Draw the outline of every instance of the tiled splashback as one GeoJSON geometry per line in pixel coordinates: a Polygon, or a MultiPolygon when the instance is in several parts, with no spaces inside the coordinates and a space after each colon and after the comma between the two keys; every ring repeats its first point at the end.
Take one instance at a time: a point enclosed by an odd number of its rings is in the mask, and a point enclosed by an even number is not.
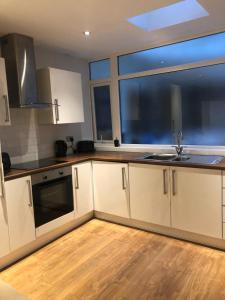
{"type": "Polygon", "coordinates": [[[68,135],[74,136],[75,140],[81,139],[81,132],[79,124],[57,125],[38,125],[36,115],[36,111],[33,109],[11,109],[11,116],[12,126],[0,127],[0,136],[2,147],[2,151],[9,152],[11,159],[14,164],[26,161],[30,161],[42,158],[54,156],[54,141],[57,139],[64,139],[68,135]]]}
{"type": "Polygon", "coordinates": [[[0,136],[2,147],[2,151],[8,152],[13,159],[13,163],[24,161],[34,160],[38,158],[37,143],[38,145],[37,136],[37,129],[35,119],[35,114],[33,110],[23,109],[10,109],[12,126],[0,127],[0,136]]]}

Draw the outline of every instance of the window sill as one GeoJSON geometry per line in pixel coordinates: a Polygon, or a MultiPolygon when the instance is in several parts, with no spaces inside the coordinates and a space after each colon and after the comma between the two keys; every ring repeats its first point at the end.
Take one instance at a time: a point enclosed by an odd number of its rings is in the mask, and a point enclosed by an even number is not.
{"type": "MultiPolygon", "coordinates": [[[[175,151],[173,147],[169,145],[147,145],[125,144],[120,145],[122,146],[116,147],[113,144],[113,143],[95,143],[96,150],[99,151],[118,151],[139,152],[155,152],[166,153],[164,152],[174,153],[175,151]]],[[[184,153],[194,154],[213,155],[224,155],[225,157],[225,146],[195,146],[191,145],[189,146],[184,146],[184,153]]]]}

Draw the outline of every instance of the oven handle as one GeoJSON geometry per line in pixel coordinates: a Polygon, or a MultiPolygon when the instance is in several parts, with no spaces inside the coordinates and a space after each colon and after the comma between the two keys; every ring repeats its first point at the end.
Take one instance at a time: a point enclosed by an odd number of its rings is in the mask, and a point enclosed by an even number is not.
{"type": "Polygon", "coordinates": [[[79,180],[78,173],[78,169],[76,166],[75,171],[75,189],[79,189],[79,180]]]}
{"type": "Polygon", "coordinates": [[[29,193],[29,201],[28,205],[29,207],[33,207],[32,198],[32,194],[31,181],[29,180],[27,180],[28,187],[29,193]]]}

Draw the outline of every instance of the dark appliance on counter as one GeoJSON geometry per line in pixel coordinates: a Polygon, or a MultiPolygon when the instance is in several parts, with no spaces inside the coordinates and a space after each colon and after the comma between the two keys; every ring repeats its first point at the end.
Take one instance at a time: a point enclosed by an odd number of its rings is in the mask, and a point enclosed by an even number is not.
{"type": "Polygon", "coordinates": [[[11,167],[11,162],[9,154],[5,152],[2,152],[2,161],[4,173],[5,175],[8,171],[9,173],[9,171],[11,167]]]}
{"type": "Polygon", "coordinates": [[[72,171],[71,167],[64,167],[39,173],[32,175],[32,186],[33,200],[34,210],[35,226],[36,228],[46,224],[47,227],[49,222],[50,226],[49,230],[53,228],[53,221],[59,218],[66,218],[66,216],[72,220],[72,216],[70,215],[74,213],[73,191],[72,184],[72,171]]]}
{"type": "Polygon", "coordinates": [[[91,153],[95,152],[94,141],[88,140],[85,140],[77,142],[77,152],[80,153],[91,153]]]}
{"type": "Polygon", "coordinates": [[[55,156],[58,157],[65,157],[67,154],[67,145],[65,141],[61,140],[57,140],[56,142],[55,140],[55,156]]]}

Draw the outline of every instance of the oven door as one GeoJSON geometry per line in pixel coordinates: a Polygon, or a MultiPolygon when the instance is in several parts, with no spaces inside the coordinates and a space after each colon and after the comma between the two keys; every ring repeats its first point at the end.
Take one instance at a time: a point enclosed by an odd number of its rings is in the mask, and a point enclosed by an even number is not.
{"type": "MultiPolygon", "coordinates": [[[[35,218],[35,228],[39,227],[58,219],[74,211],[73,197],[72,182],[72,177],[73,176],[69,175],[45,182],[43,182],[33,185],[32,189],[33,191],[34,214],[35,218]]],[[[50,226],[52,230],[56,226],[50,226]]]]}

